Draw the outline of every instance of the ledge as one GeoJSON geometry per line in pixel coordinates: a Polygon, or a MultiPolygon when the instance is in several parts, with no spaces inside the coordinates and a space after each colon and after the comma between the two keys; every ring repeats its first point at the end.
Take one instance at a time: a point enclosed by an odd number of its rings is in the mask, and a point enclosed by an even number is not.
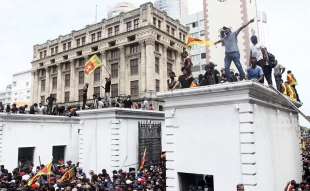
{"type": "Polygon", "coordinates": [[[57,123],[62,123],[79,124],[80,120],[78,117],[57,116],[49,115],[40,115],[34,114],[36,115],[30,114],[14,114],[0,113],[0,122],[13,122],[32,123],[46,123],[50,122],[57,123]]]}
{"type": "Polygon", "coordinates": [[[119,108],[113,107],[115,108],[106,108],[100,109],[84,110],[76,112],[79,114],[79,115],[81,119],[87,119],[106,118],[114,118],[119,119],[124,118],[137,119],[153,119],[164,120],[165,113],[163,112],[158,111],[140,110],[133,109],[119,108]]]}
{"type": "MultiPolygon", "coordinates": [[[[157,94],[157,96],[165,101],[165,108],[178,107],[192,107],[195,105],[220,105],[224,104],[241,103],[254,103],[267,105],[272,107],[276,107],[280,109],[288,109],[293,111],[293,108],[289,105],[285,99],[277,94],[274,90],[269,87],[259,83],[251,81],[240,81],[242,82],[226,83],[213,85],[194,88],[182,89],[178,89],[173,91],[167,92],[162,92],[157,94]]],[[[297,107],[301,106],[299,103],[295,103],[297,107]]]]}

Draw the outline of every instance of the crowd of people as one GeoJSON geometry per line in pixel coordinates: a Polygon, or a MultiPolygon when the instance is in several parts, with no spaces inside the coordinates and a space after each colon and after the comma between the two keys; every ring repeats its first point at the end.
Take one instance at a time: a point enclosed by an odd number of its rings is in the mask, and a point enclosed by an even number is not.
{"type": "Polygon", "coordinates": [[[10,172],[3,167],[5,166],[0,166],[0,191],[14,191],[18,190],[25,191],[35,190],[46,191],[58,191],[62,190],[69,191],[126,191],[134,190],[139,191],[164,191],[166,186],[165,181],[166,180],[165,173],[165,163],[162,161],[155,165],[150,164],[138,170],[134,168],[129,168],[128,172],[121,170],[114,170],[111,175],[104,169],[102,169],[101,173],[96,174],[94,171],[84,172],[82,168],[80,168],[78,163],[74,165],[70,160],[65,164],[60,161],[56,163],[38,166],[35,169],[32,164],[26,163],[20,163],[19,167],[10,172]]]}
{"type": "Polygon", "coordinates": [[[269,52],[266,47],[259,45],[257,36],[253,35],[250,40],[252,43],[252,47],[250,51],[250,57],[248,67],[245,73],[240,60],[240,54],[238,46],[238,36],[241,31],[254,21],[254,18],[247,23],[234,32],[228,27],[223,27],[220,33],[221,39],[214,44],[218,44],[221,43],[225,48],[224,68],[219,71],[216,67],[217,65],[210,61],[205,67],[205,73],[199,75],[197,79],[193,77],[191,69],[193,65],[189,55],[185,50],[182,56],[183,66],[181,70],[182,74],[176,80],[176,76],[174,72],[169,72],[168,87],[169,90],[173,90],[177,88],[188,88],[200,86],[210,85],[228,82],[234,82],[244,80],[246,79],[256,81],[264,84],[266,78],[268,85],[273,86],[272,74],[273,72],[277,90],[289,97],[292,101],[296,101],[300,102],[299,96],[296,89],[297,81],[291,70],[287,70],[287,79],[285,82],[282,77],[286,69],[280,64],[278,62],[273,54],[269,52]],[[234,72],[231,68],[231,62],[234,62],[238,72],[234,72]]]}

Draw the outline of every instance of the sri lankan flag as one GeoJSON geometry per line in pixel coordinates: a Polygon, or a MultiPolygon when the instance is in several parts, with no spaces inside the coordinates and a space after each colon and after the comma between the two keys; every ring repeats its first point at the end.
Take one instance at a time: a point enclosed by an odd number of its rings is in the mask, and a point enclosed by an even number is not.
{"type": "Polygon", "coordinates": [[[194,38],[189,36],[187,39],[187,43],[186,43],[188,47],[190,47],[194,45],[201,46],[205,46],[209,47],[215,44],[212,41],[199,39],[200,38],[194,38]]]}
{"type": "Polygon", "coordinates": [[[75,178],[76,173],[76,169],[77,168],[73,167],[72,168],[66,171],[62,177],[58,180],[57,181],[57,182],[62,183],[70,181],[74,176],[75,178]]]}
{"type": "Polygon", "coordinates": [[[141,162],[140,167],[139,169],[142,170],[144,169],[144,167],[146,160],[146,148],[145,148],[141,162]]]}
{"type": "Polygon", "coordinates": [[[52,163],[50,163],[47,165],[42,169],[34,176],[28,181],[27,185],[30,186],[36,182],[42,175],[51,175],[52,173],[52,163]]]}
{"type": "Polygon", "coordinates": [[[95,69],[101,66],[102,64],[102,63],[98,56],[96,54],[94,55],[86,62],[84,70],[85,74],[88,75],[95,71],[95,69]]]}

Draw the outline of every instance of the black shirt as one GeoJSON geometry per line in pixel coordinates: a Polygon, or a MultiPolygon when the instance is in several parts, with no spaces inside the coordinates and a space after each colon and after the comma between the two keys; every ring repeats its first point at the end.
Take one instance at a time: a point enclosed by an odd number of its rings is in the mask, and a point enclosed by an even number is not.
{"type": "Polygon", "coordinates": [[[107,80],[105,84],[105,92],[110,92],[111,84],[111,80],[107,80]]]}
{"type": "Polygon", "coordinates": [[[194,79],[192,76],[190,76],[180,75],[178,80],[180,83],[181,84],[181,88],[190,88],[192,83],[194,79]]]}

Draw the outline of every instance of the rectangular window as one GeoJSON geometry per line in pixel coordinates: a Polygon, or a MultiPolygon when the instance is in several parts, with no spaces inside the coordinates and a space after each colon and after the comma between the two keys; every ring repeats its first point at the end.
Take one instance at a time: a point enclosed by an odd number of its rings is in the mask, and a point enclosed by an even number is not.
{"type": "MultiPolygon", "coordinates": [[[[119,25],[115,25],[117,26],[114,26],[114,30],[116,36],[117,35],[119,34],[119,25]]],[[[111,29],[112,29],[112,28],[111,27],[111,29]]]]}
{"type": "Polygon", "coordinates": [[[109,29],[108,27],[108,37],[111,37],[113,32],[113,30],[111,26],[109,29]]]}
{"type": "Polygon", "coordinates": [[[111,77],[114,78],[118,78],[118,63],[115,63],[111,64],[111,77]]]}
{"type": "Polygon", "coordinates": [[[172,69],[173,67],[172,63],[167,63],[167,72],[168,74],[174,70],[172,69]]]}
{"type": "Polygon", "coordinates": [[[52,72],[53,74],[57,73],[57,66],[53,66],[52,68],[52,72]]]}
{"type": "Polygon", "coordinates": [[[138,86],[139,81],[137,80],[133,81],[131,81],[130,84],[130,92],[132,97],[138,97],[139,95],[139,84],[138,86]]]}
{"type": "Polygon", "coordinates": [[[47,50],[44,50],[43,53],[43,54],[44,59],[47,55],[47,50]]]}
{"type": "Polygon", "coordinates": [[[46,80],[41,80],[41,91],[44,92],[45,90],[46,80]]]}
{"type": "Polygon", "coordinates": [[[153,25],[156,26],[156,19],[157,21],[156,17],[153,17],[153,25]]]}
{"type": "Polygon", "coordinates": [[[53,161],[54,163],[58,163],[60,161],[64,161],[65,159],[65,152],[66,146],[62,145],[60,146],[53,146],[52,151],[52,155],[53,161]]]}
{"type": "Polygon", "coordinates": [[[63,43],[63,51],[66,51],[67,47],[67,44],[65,43],[63,43]]]}
{"type": "Polygon", "coordinates": [[[155,51],[159,52],[160,51],[160,47],[159,43],[155,42],[155,51]]]}
{"type": "Polygon", "coordinates": [[[93,95],[97,95],[95,96],[100,97],[100,86],[96,87],[94,87],[94,91],[93,95]]]}
{"type": "Polygon", "coordinates": [[[135,45],[131,45],[130,48],[130,54],[133,54],[138,52],[139,46],[138,44],[133,44],[135,45]]]}
{"type": "Polygon", "coordinates": [[[70,63],[65,63],[64,67],[65,65],[65,70],[68,71],[70,70],[70,63]]]}
{"type": "Polygon", "coordinates": [[[80,41],[80,39],[76,39],[76,43],[77,47],[81,46],[80,41]]]}
{"type": "Polygon", "coordinates": [[[66,92],[65,93],[64,100],[65,102],[69,102],[70,96],[70,92],[68,91],[66,92]]]}
{"type": "Polygon", "coordinates": [[[43,52],[40,52],[40,59],[44,58],[43,57],[43,52]]]}
{"type": "Polygon", "coordinates": [[[169,35],[170,33],[170,26],[168,25],[166,25],[166,30],[169,35]]]}
{"type": "Polygon", "coordinates": [[[182,40],[182,34],[183,33],[179,32],[179,39],[182,40]]]}
{"type": "Polygon", "coordinates": [[[139,19],[135,19],[134,22],[134,29],[137,29],[139,26],[139,19]]]}
{"type": "Polygon", "coordinates": [[[127,29],[127,31],[131,31],[132,29],[132,22],[130,21],[126,23],[127,29]]]}
{"type": "Polygon", "coordinates": [[[155,71],[158,75],[159,74],[160,68],[160,58],[159,57],[155,57],[155,71]]]}
{"type": "Polygon", "coordinates": [[[79,89],[78,92],[78,97],[79,101],[82,101],[83,99],[83,89],[79,89]]]}
{"type": "Polygon", "coordinates": [[[52,80],[52,89],[55,90],[57,89],[57,77],[53,77],[52,80]]]}
{"type": "Polygon", "coordinates": [[[55,52],[57,55],[58,51],[58,46],[56,46],[55,48],[55,52]]]}
{"type": "Polygon", "coordinates": [[[94,75],[94,82],[99,82],[100,80],[100,76],[101,70],[100,69],[102,68],[97,68],[96,70],[95,68],[94,75]]]}
{"type": "Polygon", "coordinates": [[[167,56],[168,58],[172,58],[172,50],[167,50],[167,56]]]}
{"type": "Polygon", "coordinates": [[[40,98],[40,102],[43,106],[44,105],[46,100],[45,101],[45,96],[41,96],[40,98]]]}
{"type": "Polygon", "coordinates": [[[175,29],[173,28],[171,28],[171,32],[172,36],[175,36],[175,29]]]}
{"type": "Polygon", "coordinates": [[[162,21],[158,20],[158,28],[161,28],[161,22],[162,21]]]}
{"type": "Polygon", "coordinates": [[[100,40],[101,38],[101,33],[102,35],[101,31],[98,31],[97,34],[97,40],[100,40]]]}
{"type": "Polygon", "coordinates": [[[118,95],[118,84],[112,84],[111,87],[111,97],[117,97],[118,95]]]}
{"type": "Polygon", "coordinates": [[[79,71],[79,84],[84,84],[84,71],[79,71]]]}
{"type": "Polygon", "coordinates": [[[55,54],[54,53],[54,48],[51,48],[51,55],[55,54]]]}
{"type": "Polygon", "coordinates": [[[138,63],[138,59],[134,59],[130,60],[130,74],[133,75],[137,75],[139,71],[138,63]]]}
{"type": "Polygon", "coordinates": [[[194,28],[198,27],[198,20],[197,22],[193,22],[192,24],[192,28],[194,28]]]}
{"type": "Polygon", "coordinates": [[[201,59],[205,59],[206,57],[206,53],[201,53],[201,59]]]}
{"type": "Polygon", "coordinates": [[[91,42],[92,42],[96,41],[96,34],[94,33],[92,34],[91,35],[91,42]]]}
{"type": "Polygon", "coordinates": [[[20,161],[24,161],[25,163],[29,163],[29,164],[33,163],[33,160],[35,147],[21,147],[19,148],[18,149],[18,164],[20,161]]]}
{"type": "Polygon", "coordinates": [[[71,48],[71,41],[67,42],[67,49],[70,50],[71,48]]]}
{"type": "Polygon", "coordinates": [[[65,74],[65,87],[70,87],[70,74],[65,74]]]}
{"type": "Polygon", "coordinates": [[[157,80],[156,78],[156,92],[160,92],[160,80],[157,80]]]}
{"type": "Polygon", "coordinates": [[[111,59],[115,59],[119,58],[119,51],[117,50],[112,50],[111,53],[111,59]]]}
{"type": "Polygon", "coordinates": [[[84,37],[86,36],[82,37],[81,42],[82,40],[82,45],[85,45],[86,41],[86,37],[84,37]]]}

